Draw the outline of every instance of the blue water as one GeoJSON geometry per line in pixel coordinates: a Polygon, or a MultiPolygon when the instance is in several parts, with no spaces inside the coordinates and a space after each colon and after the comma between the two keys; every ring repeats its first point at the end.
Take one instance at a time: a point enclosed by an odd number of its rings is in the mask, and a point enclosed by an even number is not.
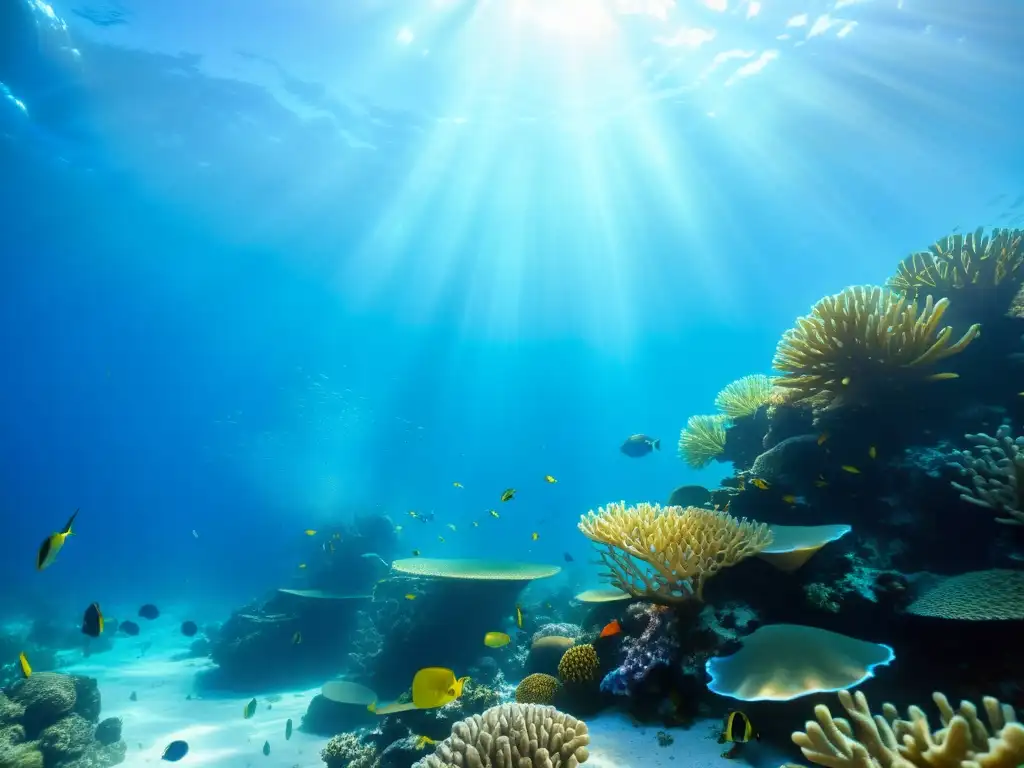
{"type": "Polygon", "coordinates": [[[819,297],[849,284],[884,281],[900,258],[957,226],[1008,223],[1024,166],[1020,136],[1024,8],[1014,0],[842,2],[706,3],[662,0],[495,3],[469,0],[325,3],[302,0],[54,3],[6,0],[2,81],[6,86],[0,134],[2,390],[0,608],[7,616],[78,610],[101,595],[118,604],[173,603],[212,619],[290,578],[313,545],[302,532],[376,510],[403,525],[402,546],[435,556],[481,556],[556,562],[574,553],[573,583],[588,583],[587,548],[574,527],[580,513],[612,500],[664,500],[679,483],[717,481],[728,469],[691,470],[674,456],[679,431],[690,414],[708,412],[720,387],[741,375],[769,371],[778,336],[819,297]],[[77,532],[55,567],[35,573],[36,547],[80,507],[77,532]],[[617,447],[636,431],[662,438],[662,452],[630,460],[617,447]],[[431,526],[409,520],[409,509],[435,512],[431,526]],[[503,506],[496,497],[510,485],[519,496],[503,506]]]}

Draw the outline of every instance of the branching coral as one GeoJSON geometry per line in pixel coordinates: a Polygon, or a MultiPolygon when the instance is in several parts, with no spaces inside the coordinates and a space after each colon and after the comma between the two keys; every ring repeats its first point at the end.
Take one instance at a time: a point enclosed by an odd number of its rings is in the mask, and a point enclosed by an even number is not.
{"type": "Polygon", "coordinates": [[[715,402],[716,407],[729,418],[737,418],[752,415],[761,407],[773,401],[773,387],[771,379],[764,375],[756,374],[746,376],[732,382],[722,389],[716,397],[715,402]]]}
{"type": "Polygon", "coordinates": [[[915,301],[900,297],[890,290],[875,286],[854,286],[819,301],[807,316],[798,319],[795,327],[785,333],[777,348],[773,366],[782,374],[775,381],[776,386],[797,389],[801,398],[826,394],[832,402],[837,397],[862,401],[882,390],[923,381],[947,378],[949,374],[935,374],[933,368],[936,363],[963,351],[978,334],[981,326],[973,325],[952,344],[952,327],[938,328],[949,305],[948,298],[936,302],[928,295],[922,308],[915,301]]]}
{"type": "Polygon", "coordinates": [[[454,724],[451,736],[438,744],[435,753],[420,760],[412,768],[486,768],[502,766],[520,768],[575,768],[588,759],[589,736],[586,724],[552,707],[528,704],[506,704],[454,724]]]}
{"type": "Polygon", "coordinates": [[[976,447],[956,452],[955,456],[962,466],[962,471],[969,479],[969,485],[952,482],[953,487],[961,493],[960,498],[966,502],[994,511],[998,516],[996,522],[1012,525],[1024,525],[1024,512],[1019,484],[1024,475],[1024,437],[1014,438],[1009,423],[1004,423],[997,429],[995,437],[982,433],[965,435],[966,439],[976,447]]]}
{"type": "Polygon", "coordinates": [[[885,703],[882,715],[872,715],[866,697],[860,692],[839,691],[839,698],[850,719],[834,718],[825,704],[815,707],[816,722],[807,721],[804,732],[793,733],[792,739],[810,762],[830,768],[1013,768],[1024,763],[1024,727],[1017,723],[1014,709],[990,697],[982,699],[988,725],[979,718],[977,708],[969,702],[962,702],[958,710],[952,708],[944,695],[935,692],[933,699],[939,710],[942,728],[933,731],[925,713],[919,707],[910,707],[907,719],[901,719],[895,707],[885,703]]]}
{"type": "Polygon", "coordinates": [[[693,468],[703,468],[725,450],[727,416],[720,415],[696,415],[689,418],[686,427],[681,431],[678,447],[680,457],[693,468]]]}
{"type": "Polygon", "coordinates": [[[896,275],[888,281],[889,287],[912,300],[918,298],[921,292],[934,290],[941,295],[949,296],[961,290],[985,291],[989,293],[1005,287],[1006,300],[1011,299],[1024,276],[1024,230],[995,228],[988,236],[980,226],[974,233],[951,234],[939,240],[926,251],[911,254],[899,264],[896,275]]]}
{"type": "Polygon", "coordinates": [[[693,507],[663,507],[646,503],[628,507],[621,501],[582,516],[577,528],[585,535],[606,549],[600,553],[613,586],[636,597],[664,604],[684,603],[692,599],[702,600],[705,582],[721,570],[759,552],[772,542],[769,526],[744,519],[739,520],[723,512],[693,507]]]}

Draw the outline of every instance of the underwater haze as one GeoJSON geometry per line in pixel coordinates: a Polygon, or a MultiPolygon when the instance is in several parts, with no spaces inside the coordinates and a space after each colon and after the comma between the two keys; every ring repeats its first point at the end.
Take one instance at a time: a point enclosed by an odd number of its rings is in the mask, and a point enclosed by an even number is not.
{"type": "MultiPolygon", "coordinates": [[[[387,521],[383,569],[401,558],[474,558],[561,566],[540,601],[605,583],[579,516],[613,502],[665,502],[678,486],[714,487],[748,465],[683,460],[677,445],[691,415],[714,412],[722,386],[749,374],[771,375],[778,339],[821,298],[853,285],[885,285],[902,259],[952,232],[1024,227],[1024,44],[1024,6],[1016,0],[180,0],[0,0],[0,352],[2,356],[0,496],[0,622],[77,624],[92,601],[122,620],[150,602],[171,617],[211,624],[280,587],[304,589],[309,575],[364,521],[387,521]],[[40,549],[80,510],[53,563],[39,569],[40,549]]],[[[385,577],[365,551],[343,567],[353,594],[385,577]]],[[[811,497],[769,481],[797,509],[811,497]]],[[[516,634],[512,599],[497,631],[516,634]]],[[[794,522],[856,523],[807,513],[794,522]]],[[[848,460],[845,479],[865,468],[848,460]]]]}

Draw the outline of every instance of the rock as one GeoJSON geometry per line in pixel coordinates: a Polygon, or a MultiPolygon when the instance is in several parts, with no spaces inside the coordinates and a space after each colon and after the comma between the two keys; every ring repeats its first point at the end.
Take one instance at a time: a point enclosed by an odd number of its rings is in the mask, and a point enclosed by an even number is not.
{"type": "Polygon", "coordinates": [[[35,742],[26,742],[24,728],[18,724],[0,728],[0,765],[4,768],[43,768],[43,755],[38,749],[35,742]]]}
{"type": "Polygon", "coordinates": [[[35,739],[43,729],[55,723],[72,710],[76,703],[76,685],[73,677],[56,673],[41,672],[35,673],[13,686],[9,695],[12,700],[25,708],[22,721],[29,739],[35,739]]]}
{"type": "Polygon", "coordinates": [[[68,759],[81,756],[90,747],[94,744],[94,729],[92,723],[80,715],[72,713],[54,724],[44,729],[39,736],[39,747],[45,756],[48,763],[65,763],[68,759]]]}
{"type": "Polygon", "coordinates": [[[73,711],[80,715],[92,724],[98,723],[101,709],[101,697],[96,679],[83,676],[73,676],[76,695],[76,700],[73,711]]]}
{"type": "Polygon", "coordinates": [[[122,728],[122,719],[115,717],[110,717],[100,722],[96,728],[95,733],[95,738],[101,745],[108,746],[114,744],[121,740],[122,728]]]}
{"type": "Polygon", "coordinates": [[[80,757],[74,760],[63,763],[60,768],[110,768],[121,763],[125,760],[126,744],[122,741],[111,745],[103,745],[96,743],[80,757]]]}
{"type": "Polygon", "coordinates": [[[25,707],[22,705],[11,700],[4,694],[0,691],[0,726],[19,722],[25,714],[25,707]]]}
{"type": "Polygon", "coordinates": [[[825,454],[818,442],[819,436],[815,434],[806,434],[787,438],[757,457],[750,468],[750,475],[773,483],[789,483],[798,485],[807,478],[815,478],[823,468],[825,454]]]}
{"type": "Polygon", "coordinates": [[[417,749],[417,736],[409,736],[391,743],[380,755],[380,768],[406,768],[416,762],[423,754],[423,749],[417,749]]]}

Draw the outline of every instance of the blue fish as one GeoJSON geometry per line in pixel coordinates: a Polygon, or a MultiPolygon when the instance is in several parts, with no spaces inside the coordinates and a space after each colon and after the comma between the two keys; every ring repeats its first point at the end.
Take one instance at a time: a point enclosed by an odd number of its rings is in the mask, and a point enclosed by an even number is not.
{"type": "Polygon", "coordinates": [[[620,451],[626,455],[635,458],[642,457],[650,453],[654,450],[660,450],[660,439],[652,438],[642,434],[636,434],[629,437],[620,447],[620,451]]]}
{"type": "Polygon", "coordinates": [[[176,762],[185,757],[189,750],[187,742],[180,740],[176,740],[167,745],[162,756],[162,760],[172,762],[176,762]]]}

